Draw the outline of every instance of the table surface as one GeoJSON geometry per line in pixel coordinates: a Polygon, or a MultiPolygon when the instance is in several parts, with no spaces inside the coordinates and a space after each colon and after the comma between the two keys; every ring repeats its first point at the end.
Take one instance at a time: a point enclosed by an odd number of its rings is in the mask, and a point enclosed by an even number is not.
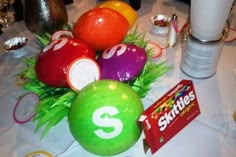
{"type": "MultiPolygon", "coordinates": [[[[199,102],[201,113],[200,115],[153,155],[148,151],[146,154],[143,149],[142,139],[145,137],[143,133],[135,145],[123,153],[116,155],[118,157],[133,157],[156,156],[173,157],[177,156],[188,157],[209,157],[231,157],[236,156],[236,123],[233,118],[233,113],[236,109],[236,54],[235,50],[236,46],[236,42],[225,43],[218,66],[217,72],[214,76],[207,79],[193,79],[182,73],[179,67],[181,52],[180,44],[174,47],[164,50],[162,56],[154,60],[155,62],[166,61],[175,68],[156,81],[147,96],[142,100],[145,108],[149,106],[171,88],[183,79],[188,79],[193,80],[199,102]]],[[[31,122],[24,124],[16,124],[11,116],[18,97],[27,92],[15,83],[16,79],[15,75],[19,73],[23,66],[21,59],[25,57],[39,53],[41,49],[33,34],[28,31],[23,21],[15,23],[11,27],[6,29],[0,37],[1,43],[15,36],[26,36],[29,40],[21,58],[17,58],[9,54],[5,54],[1,53],[0,62],[0,147],[1,157],[22,157],[31,152],[41,150],[49,152],[55,156],[67,157],[82,156],[96,156],[84,150],[73,138],[70,133],[66,120],[53,128],[43,140],[40,140],[40,133],[36,134],[34,132],[35,123],[31,122]]],[[[188,16],[189,6],[184,3],[172,0],[148,0],[142,1],[142,5],[138,12],[139,17],[138,26],[140,31],[146,32],[146,37],[160,45],[164,44],[165,38],[154,34],[150,31],[152,27],[149,20],[151,16],[159,14],[170,16],[174,13],[178,14],[180,26],[184,24],[188,16]]],[[[92,0],[83,1],[81,0],[74,0],[74,3],[67,6],[69,17],[69,22],[73,22],[83,13],[96,5],[96,1],[92,0]]],[[[230,17],[232,27],[236,28],[235,15],[235,11],[234,7],[230,17]]]]}

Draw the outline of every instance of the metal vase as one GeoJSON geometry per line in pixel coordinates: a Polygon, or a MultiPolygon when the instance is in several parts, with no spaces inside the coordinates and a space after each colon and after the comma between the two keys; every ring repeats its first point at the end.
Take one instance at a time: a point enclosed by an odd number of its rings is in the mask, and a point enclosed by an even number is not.
{"type": "Polygon", "coordinates": [[[24,0],[24,21],[26,26],[30,31],[34,33],[41,34],[47,32],[51,34],[57,30],[61,29],[67,24],[68,20],[68,15],[63,0],[24,0]]]}

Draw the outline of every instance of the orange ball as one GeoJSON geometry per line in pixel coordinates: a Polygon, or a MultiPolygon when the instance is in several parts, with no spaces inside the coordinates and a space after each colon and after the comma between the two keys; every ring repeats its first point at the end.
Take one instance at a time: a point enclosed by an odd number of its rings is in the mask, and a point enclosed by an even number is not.
{"type": "Polygon", "coordinates": [[[123,15],[116,11],[108,8],[95,8],[86,12],[81,16],[80,16],[76,22],[73,27],[73,35],[77,38],[81,39],[82,40],[92,47],[97,50],[104,50],[108,48],[117,44],[121,43],[124,38],[126,35],[129,29],[129,24],[125,17],[123,15]]]}

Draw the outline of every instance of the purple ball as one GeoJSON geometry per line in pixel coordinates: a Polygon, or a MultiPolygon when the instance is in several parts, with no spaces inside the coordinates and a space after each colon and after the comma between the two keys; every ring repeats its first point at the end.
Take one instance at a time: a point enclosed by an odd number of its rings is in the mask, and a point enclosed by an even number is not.
{"type": "Polygon", "coordinates": [[[97,61],[100,67],[101,71],[101,79],[111,79],[121,81],[126,81],[131,80],[139,75],[140,73],[143,69],[145,65],[147,60],[147,56],[146,51],[142,48],[132,44],[119,44],[105,50],[99,57],[97,61]]]}

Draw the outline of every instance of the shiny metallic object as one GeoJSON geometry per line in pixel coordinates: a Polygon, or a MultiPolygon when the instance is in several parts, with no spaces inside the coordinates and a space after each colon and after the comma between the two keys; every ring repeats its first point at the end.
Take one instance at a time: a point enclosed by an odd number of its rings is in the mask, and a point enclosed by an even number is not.
{"type": "Polygon", "coordinates": [[[169,18],[165,15],[160,15],[162,14],[153,16],[150,18],[150,23],[151,21],[152,27],[151,32],[155,34],[161,35],[165,35],[167,34],[169,29],[168,27],[169,23],[169,18]],[[157,22],[160,21],[165,22],[162,24],[166,24],[162,26],[157,25],[156,22],[157,22]]]}
{"type": "Polygon", "coordinates": [[[10,53],[10,54],[14,56],[12,57],[18,58],[23,56],[23,54],[24,56],[26,52],[25,49],[25,45],[27,44],[28,40],[26,37],[15,37],[13,38],[12,38],[8,40],[3,43],[3,48],[5,52],[3,53],[10,53]]]}
{"type": "Polygon", "coordinates": [[[187,33],[182,46],[182,55],[181,59],[180,68],[185,74],[193,78],[203,79],[208,78],[216,74],[218,64],[224,44],[224,42],[226,35],[227,34],[225,30],[222,32],[222,36],[217,40],[208,41],[204,40],[200,40],[195,37],[191,34],[191,28],[188,28],[187,33]]]}
{"type": "Polygon", "coordinates": [[[13,38],[12,38],[8,40],[5,42],[4,42],[3,46],[6,51],[15,50],[19,49],[26,45],[26,44],[28,40],[26,37],[15,37],[13,38]]]}
{"type": "Polygon", "coordinates": [[[68,20],[68,15],[64,4],[62,0],[25,0],[24,3],[24,21],[26,26],[30,31],[34,33],[41,34],[47,32],[52,34],[54,32],[61,29],[67,24],[68,20]]]}

